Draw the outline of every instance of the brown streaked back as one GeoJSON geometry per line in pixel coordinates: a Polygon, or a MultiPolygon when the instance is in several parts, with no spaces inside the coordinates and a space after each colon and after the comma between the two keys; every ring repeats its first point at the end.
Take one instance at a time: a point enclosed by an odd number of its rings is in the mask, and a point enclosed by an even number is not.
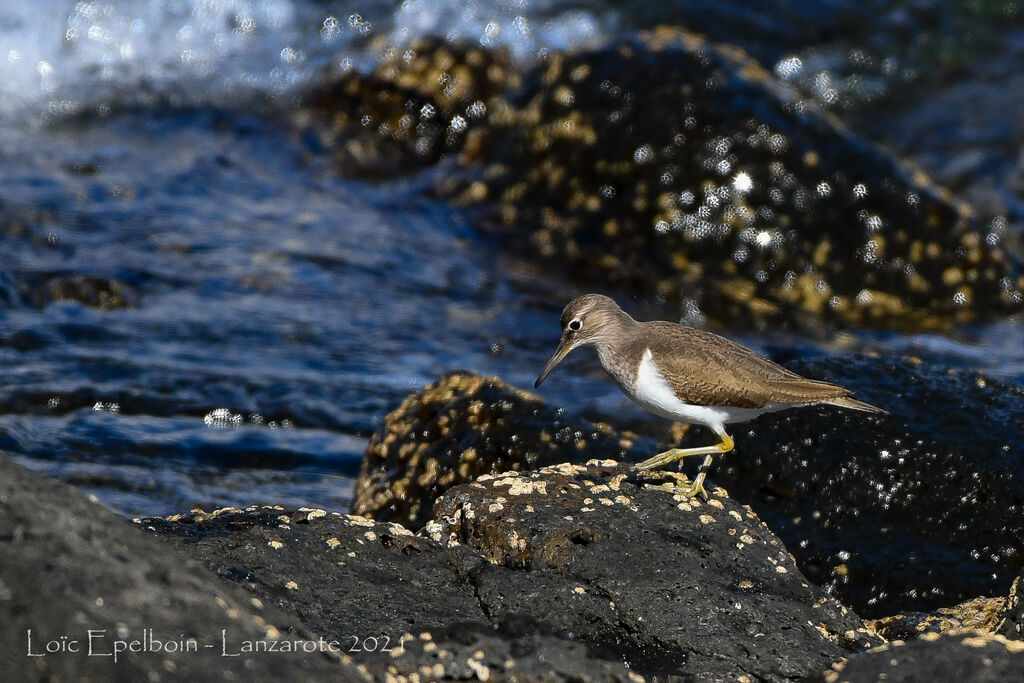
{"type": "Polygon", "coordinates": [[[732,341],[712,333],[662,321],[639,323],[639,334],[630,335],[629,345],[637,347],[629,349],[629,357],[640,358],[646,348],[650,348],[659,369],[680,400],[695,405],[728,406],[744,408],[760,408],[772,403],[806,403],[829,402],[847,397],[852,392],[839,386],[802,377],[732,341]]]}

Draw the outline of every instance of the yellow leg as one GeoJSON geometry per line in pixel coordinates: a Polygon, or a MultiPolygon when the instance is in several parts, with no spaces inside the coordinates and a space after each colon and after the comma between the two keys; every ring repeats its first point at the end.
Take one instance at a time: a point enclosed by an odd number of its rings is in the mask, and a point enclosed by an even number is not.
{"type": "Polygon", "coordinates": [[[721,439],[720,443],[710,446],[685,449],[671,449],[635,465],[639,471],[648,471],[694,455],[706,455],[705,459],[700,468],[699,472],[691,485],[687,487],[666,487],[666,490],[671,490],[688,498],[701,494],[707,497],[703,484],[713,456],[726,453],[732,450],[734,446],[734,442],[728,434],[723,431],[719,433],[721,439]]]}

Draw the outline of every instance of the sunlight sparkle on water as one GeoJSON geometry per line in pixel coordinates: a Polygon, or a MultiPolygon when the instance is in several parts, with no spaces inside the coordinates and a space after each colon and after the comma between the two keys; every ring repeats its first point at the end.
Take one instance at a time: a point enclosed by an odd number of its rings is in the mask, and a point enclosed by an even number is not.
{"type": "Polygon", "coordinates": [[[733,187],[738,193],[743,194],[749,192],[753,187],[753,182],[748,173],[740,171],[733,179],[733,187]]]}

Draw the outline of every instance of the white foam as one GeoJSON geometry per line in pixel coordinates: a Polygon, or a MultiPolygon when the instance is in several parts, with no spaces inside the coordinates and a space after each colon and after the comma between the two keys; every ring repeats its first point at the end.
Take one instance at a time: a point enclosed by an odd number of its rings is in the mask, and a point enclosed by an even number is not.
{"type": "Polygon", "coordinates": [[[28,111],[46,115],[101,108],[110,102],[142,104],[161,99],[194,103],[244,91],[261,90],[269,92],[284,90],[304,72],[305,57],[291,0],[177,0],[154,2],[147,0],[109,0],[105,2],[70,2],[66,0],[35,0],[0,4],[0,114],[28,111]]]}
{"type": "Polygon", "coordinates": [[[611,15],[600,16],[578,8],[558,9],[559,3],[552,0],[513,0],[506,2],[489,2],[469,0],[403,0],[396,14],[392,34],[394,43],[401,44],[414,37],[429,35],[444,37],[450,40],[465,40],[489,47],[503,47],[509,50],[515,59],[529,63],[546,50],[561,50],[596,45],[606,41],[613,21],[611,15]]]}
{"type": "Polygon", "coordinates": [[[110,111],[111,107],[168,103],[187,106],[230,105],[246,99],[286,96],[316,76],[322,66],[332,64],[364,69],[374,62],[366,38],[382,35],[399,48],[425,34],[474,41],[489,46],[508,48],[515,58],[530,62],[547,49],[564,49],[595,44],[606,39],[610,20],[580,9],[559,10],[554,0],[407,0],[396,8],[390,0],[365,0],[361,8],[347,3],[324,3],[305,0],[99,0],[88,3],[69,0],[33,0],[29,2],[0,2],[0,118],[48,119],[69,113],[110,111]]]}

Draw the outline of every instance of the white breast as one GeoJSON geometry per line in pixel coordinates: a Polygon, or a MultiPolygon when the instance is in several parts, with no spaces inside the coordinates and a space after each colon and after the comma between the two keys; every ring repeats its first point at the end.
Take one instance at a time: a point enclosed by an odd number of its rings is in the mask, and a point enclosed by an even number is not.
{"type": "Polygon", "coordinates": [[[688,404],[680,400],[665,379],[652,357],[648,348],[644,353],[638,370],[635,384],[631,391],[626,391],[633,400],[646,409],[658,415],[671,419],[706,425],[718,433],[724,433],[724,423],[748,420],[760,414],[785,407],[772,405],[761,408],[749,409],[724,406],[704,406],[688,404]]]}

